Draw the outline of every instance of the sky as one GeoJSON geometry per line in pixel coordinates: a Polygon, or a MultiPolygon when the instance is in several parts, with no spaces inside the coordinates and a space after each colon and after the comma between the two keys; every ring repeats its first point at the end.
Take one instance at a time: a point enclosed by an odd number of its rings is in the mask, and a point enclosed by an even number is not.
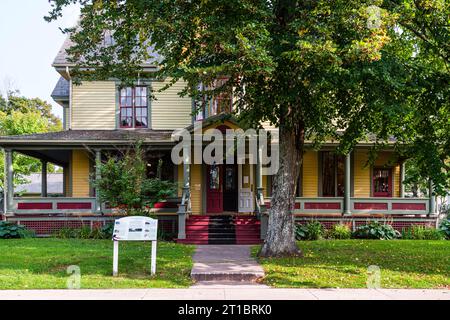
{"type": "Polygon", "coordinates": [[[0,92],[4,94],[8,89],[18,89],[22,95],[31,98],[38,97],[52,104],[54,113],[62,118],[62,107],[52,100],[50,96],[59,76],[51,65],[66,36],[58,29],[75,25],[79,15],[79,8],[74,6],[66,8],[62,18],[54,22],[48,23],[42,18],[47,14],[51,7],[48,0],[0,0],[0,92]]]}

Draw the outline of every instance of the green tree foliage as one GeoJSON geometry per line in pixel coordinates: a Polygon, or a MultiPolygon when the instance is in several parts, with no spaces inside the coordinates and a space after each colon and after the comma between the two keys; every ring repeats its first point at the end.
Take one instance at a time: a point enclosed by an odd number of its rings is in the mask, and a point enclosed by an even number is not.
{"type": "MultiPolygon", "coordinates": [[[[11,95],[6,99],[0,95],[0,134],[1,136],[30,134],[61,130],[61,120],[51,113],[50,105],[38,99],[29,99],[22,97],[18,98],[11,95]]],[[[35,172],[40,172],[41,164],[39,160],[15,152],[13,160],[14,180],[14,185],[20,185],[28,182],[25,176],[35,172]]],[[[3,190],[4,178],[4,153],[2,149],[0,152],[0,189],[3,190]]],[[[54,166],[49,165],[49,172],[54,171],[54,166]]]]}
{"type": "MultiPolygon", "coordinates": [[[[443,166],[440,139],[430,144],[429,139],[438,136],[445,139],[448,109],[442,109],[442,90],[437,79],[445,83],[449,73],[441,73],[430,82],[422,74],[424,60],[436,70],[431,57],[442,56],[449,41],[442,41],[433,49],[425,50],[427,58],[419,59],[421,52],[416,44],[420,37],[407,29],[407,24],[412,22],[414,30],[425,30],[428,38],[447,37],[448,32],[426,30],[434,21],[431,13],[419,15],[424,9],[415,7],[416,2],[433,4],[435,1],[380,1],[340,0],[296,1],[288,0],[268,1],[258,0],[174,1],[152,0],[135,2],[54,0],[47,20],[59,18],[64,6],[76,2],[81,5],[82,18],[78,29],[68,29],[75,46],[68,50],[76,66],[72,72],[75,79],[104,79],[115,77],[127,82],[133,81],[140,70],[141,62],[152,58],[147,50],[150,46],[162,56],[157,77],[172,77],[174,82],[181,78],[188,82],[183,93],[198,98],[232,90],[236,98],[235,106],[244,125],[258,126],[261,121],[268,121],[277,126],[280,133],[280,169],[274,179],[268,233],[261,254],[266,256],[297,255],[298,249],[295,243],[292,209],[295,201],[295,189],[306,138],[319,145],[326,140],[333,139],[341,143],[340,152],[346,153],[359,141],[372,139],[379,148],[395,135],[402,153],[422,155],[428,167],[427,173],[439,175],[443,166]],[[227,76],[228,81],[217,87],[214,79],[227,76]],[[434,106],[428,111],[423,110],[428,99],[434,106]],[[425,157],[427,148],[439,155],[425,157]],[[84,67],[94,68],[96,72],[82,73],[84,67]],[[414,150],[400,146],[406,142],[414,146],[414,150]],[[419,92],[424,103],[415,105],[419,92]],[[200,91],[198,83],[204,84],[209,89],[200,91]]],[[[436,183],[441,186],[444,180],[435,176],[436,183]]],[[[441,10],[443,18],[448,11],[448,7],[441,10]]]]}
{"type": "Polygon", "coordinates": [[[17,96],[18,91],[13,92],[9,92],[7,100],[0,95],[0,111],[5,113],[9,115],[14,112],[28,113],[32,113],[37,112],[43,118],[48,119],[49,123],[49,131],[56,131],[61,130],[62,126],[61,119],[52,113],[52,106],[48,103],[38,98],[27,98],[23,96],[17,96]]]}
{"type": "Polygon", "coordinates": [[[175,195],[176,191],[176,184],[172,182],[162,180],[158,178],[147,178],[146,173],[146,169],[145,151],[138,142],[134,147],[118,155],[110,155],[106,161],[101,163],[96,164],[100,171],[101,178],[97,180],[93,179],[93,185],[98,188],[100,200],[107,203],[111,206],[122,210],[128,215],[136,213],[141,214],[145,213],[148,207],[152,207],[157,202],[175,195]]]}

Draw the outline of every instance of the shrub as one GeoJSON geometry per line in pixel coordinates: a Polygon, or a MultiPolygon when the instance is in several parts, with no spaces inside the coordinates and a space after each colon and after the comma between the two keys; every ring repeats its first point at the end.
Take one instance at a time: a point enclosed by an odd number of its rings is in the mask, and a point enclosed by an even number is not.
{"type": "Polygon", "coordinates": [[[88,226],[84,226],[81,228],[71,228],[67,227],[59,229],[58,231],[54,233],[54,237],[65,239],[75,238],[80,239],[111,239],[113,230],[113,223],[109,223],[100,228],[95,228],[91,230],[88,226]]]}
{"type": "Polygon", "coordinates": [[[0,238],[6,239],[17,238],[30,238],[35,236],[35,232],[31,230],[26,229],[26,227],[9,221],[0,221],[0,238]]]}
{"type": "Polygon", "coordinates": [[[104,239],[111,239],[113,234],[114,228],[114,222],[112,222],[104,225],[101,229],[102,234],[104,239]]]}
{"type": "Polygon", "coordinates": [[[382,224],[376,221],[372,221],[365,225],[360,226],[356,228],[352,235],[354,238],[365,239],[372,239],[389,240],[397,238],[401,236],[399,232],[394,229],[391,225],[387,224],[382,224]]]}
{"type": "Polygon", "coordinates": [[[446,238],[446,239],[450,240],[450,220],[448,219],[442,221],[439,227],[439,229],[446,238]]]}
{"type": "Polygon", "coordinates": [[[340,224],[334,224],[331,229],[327,231],[327,238],[334,239],[350,239],[352,233],[350,228],[348,225],[339,223],[340,224]]]}
{"type": "Polygon", "coordinates": [[[402,238],[404,239],[421,240],[441,240],[445,239],[445,235],[444,234],[441,230],[433,228],[428,226],[415,225],[410,227],[403,230],[402,231],[402,238]]]}
{"type": "Polygon", "coordinates": [[[322,238],[324,233],[324,228],[322,224],[318,221],[312,221],[306,224],[300,224],[296,225],[296,232],[295,230],[297,240],[318,240],[322,238]]]}

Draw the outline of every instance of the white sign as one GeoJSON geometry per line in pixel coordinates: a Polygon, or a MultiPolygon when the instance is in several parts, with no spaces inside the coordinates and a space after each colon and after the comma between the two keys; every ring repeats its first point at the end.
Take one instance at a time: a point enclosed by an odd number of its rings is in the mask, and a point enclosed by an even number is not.
{"type": "Polygon", "coordinates": [[[139,216],[132,216],[115,220],[112,240],[114,241],[113,254],[113,276],[117,276],[118,272],[118,263],[119,241],[152,241],[151,252],[151,274],[155,274],[156,270],[156,259],[157,237],[157,219],[139,216]]]}
{"type": "Polygon", "coordinates": [[[139,216],[132,216],[130,217],[126,217],[116,220],[114,224],[113,240],[122,241],[122,240],[129,241],[157,241],[157,219],[139,216]]]}

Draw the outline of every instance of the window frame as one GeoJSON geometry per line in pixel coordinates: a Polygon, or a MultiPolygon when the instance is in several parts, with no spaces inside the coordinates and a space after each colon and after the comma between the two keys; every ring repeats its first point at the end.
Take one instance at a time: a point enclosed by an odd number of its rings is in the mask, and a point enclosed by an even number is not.
{"type": "Polygon", "coordinates": [[[373,167],[371,176],[372,196],[375,197],[385,197],[392,198],[393,196],[394,191],[393,180],[393,168],[389,167],[373,167]],[[385,170],[389,172],[388,177],[388,192],[376,192],[375,189],[375,172],[378,170],[385,170]]]}
{"type": "MultiPolygon", "coordinates": [[[[145,128],[149,128],[149,107],[148,90],[149,90],[147,85],[137,85],[132,87],[124,87],[119,88],[119,119],[118,123],[120,129],[132,129],[136,128],[138,129],[145,128]],[[136,106],[136,88],[145,88],[145,102],[145,106],[136,106]],[[123,109],[131,109],[131,114],[132,122],[131,126],[126,126],[122,124],[122,119],[123,119],[122,115],[123,109]],[[125,105],[124,107],[122,104],[122,90],[126,90],[129,88],[131,89],[131,96],[126,95],[125,98],[131,97],[131,106],[125,105]],[[136,126],[138,116],[137,115],[136,109],[145,109],[144,116],[139,116],[140,119],[145,118],[147,123],[146,126],[136,126]]],[[[140,98],[144,97],[140,95],[140,98]]],[[[125,116],[126,119],[129,116],[125,116]]]]}

